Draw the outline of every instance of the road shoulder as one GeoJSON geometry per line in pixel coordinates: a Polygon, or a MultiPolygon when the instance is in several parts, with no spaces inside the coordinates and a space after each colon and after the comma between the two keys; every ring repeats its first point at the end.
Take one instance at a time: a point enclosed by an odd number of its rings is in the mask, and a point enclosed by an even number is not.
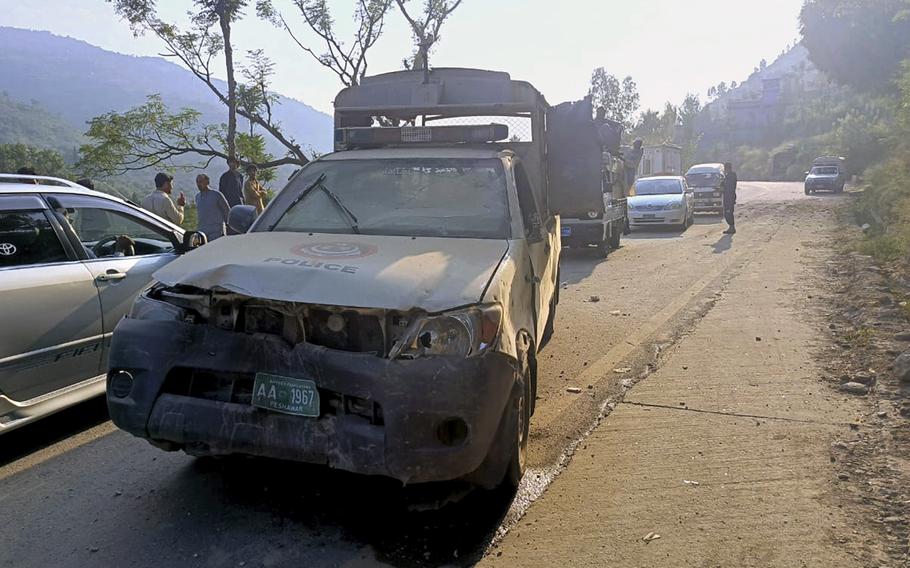
{"type": "Polygon", "coordinates": [[[818,275],[819,249],[803,246],[830,220],[819,215],[799,225],[785,225],[770,242],[756,242],[743,235],[733,245],[762,249],[725,288],[720,299],[689,336],[683,338],[664,359],[658,371],[634,387],[612,413],[580,446],[569,466],[485,560],[491,565],[551,566],[555,565],[678,566],[862,566],[858,553],[839,535],[856,534],[851,543],[864,540],[865,525],[857,525],[837,503],[838,472],[830,457],[833,441],[856,438],[856,418],[864,413],[866,402],[835,392],[820,379],[822,371],[811,355],[820,347],[817,316],[807,301],[818,275]]]}

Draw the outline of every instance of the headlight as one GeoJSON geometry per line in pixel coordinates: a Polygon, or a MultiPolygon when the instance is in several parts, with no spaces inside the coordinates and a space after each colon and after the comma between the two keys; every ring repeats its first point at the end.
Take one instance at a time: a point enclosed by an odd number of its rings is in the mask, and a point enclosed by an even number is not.
{"type": "Polygon", "coordinates": [[[172,304],[151,298],[144,292],[136,297],[134,301],[127,317],[131,319],[162,321],[183,321],[186,314],[185,310],[172,304]]]}
{"type": "Polygon", "coordinates": [[[390,358],[415,358],[423,356],[443,355],[465,357],[479,355],[496,343],[502,317],[501,307],[497,304],[456,311],[422,318],[413,323],[398,342],[393,347],[390,353],[390,358]]]}
{"type": "Polygon", "coordinates": [[[592,211],[594,210],[590,211],[587,214],[590,219],[597,219],[599,215],[600,214],[596,211],[592,211]]]}
{"type": "Polygon", "coordinates": [[[682,203],[680,202],[675,202],[665,205],[665,209],[674,210],[683,208],[682,207],[682,203]]]}
{"type": "Polygon", "coordinates": [[[630,201],[627,203],[628,209],[632,210],[636,209],[636,204],[630,201]]]}

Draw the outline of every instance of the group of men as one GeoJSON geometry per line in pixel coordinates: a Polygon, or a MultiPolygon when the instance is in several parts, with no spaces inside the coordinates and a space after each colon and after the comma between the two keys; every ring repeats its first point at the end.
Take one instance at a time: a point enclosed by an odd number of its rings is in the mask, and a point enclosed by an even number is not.
{"type": "MultiPolygon", "coordinates": [[[[253,163],[246,167],[246,181],[240,171],[240,162],[235,158],[228,158],[228,170],[220,177],[218,190],[210,188],[210,178],[205,174],[199,174],[196,178],[197,194],[194,199],[197,210],[197,229],[205,234],[208,240],[212,241],[225,235],[229,229],[228,218],[231,207],[243,204],[255,206],[258,215],[263,209],[266,192],[258,180],[258,169],[253,163]]],[[[173,175],[162,172],[155,175],[156,189],[143,198],[140,205],[145,209],[176,224],[183,224],[186,199],[183,191],[173,200],[173,175]]]]}

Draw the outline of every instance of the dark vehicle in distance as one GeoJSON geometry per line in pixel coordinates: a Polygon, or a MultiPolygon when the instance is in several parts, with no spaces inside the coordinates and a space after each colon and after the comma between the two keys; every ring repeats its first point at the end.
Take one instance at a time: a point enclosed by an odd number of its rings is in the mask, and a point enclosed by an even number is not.
{"type": "Polygon", "coordinates": [[[822,157],[815,160],[811,169],[807,174],[805,181],[805,195],[813,194],[819,191],[830,191],[836,193],[840,193],[844,191],[846,180],[846,173],[844,165],[844,158],[832,157],[822,157]]]}
{"type": "Polygon", "coordinates": [[[700,212],[723,213],[723,194],[724,166],[718,162],[713,164],[701,164],[693,166],[686,172],[685,179],[688,186],[694,193],[694,212],[700,212]]]}

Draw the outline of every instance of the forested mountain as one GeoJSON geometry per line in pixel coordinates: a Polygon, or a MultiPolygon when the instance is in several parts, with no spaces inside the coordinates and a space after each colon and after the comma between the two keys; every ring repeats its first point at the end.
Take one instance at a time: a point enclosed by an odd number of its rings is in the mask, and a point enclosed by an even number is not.
{"type": "MultiPolygon", "coordinates": [[[[143,103],[149,94],[160,93],[165,103],[173,109],[188,107],[201,111],[203,122],[220,123],[226,121],[226,113],[213,94],[185,69],[160,57],[139,57],[110,52],[76,39],[62,37],[46,32],[0,27],[0,89],[18,102],[35,102],[46,110],[59,115],[81,133],[86,130],[86,122],[92,118],[110,111],[124,111],[143,103]]],[[[331,147],[332,118],[292,98],[281,97],[275,111],[285,131],[304,144],[324,152],[331,147]]]]}
{"type": "Polygon", "coordinates": [[[55,150],[70,162],[75,162],[79,146],[85,142],[81,132],[75,126],[58,115],[50,112],[36,102],[23,102],[12,99],[7,92],[0,91],[0,144],[26,144],[55,150]]]}

